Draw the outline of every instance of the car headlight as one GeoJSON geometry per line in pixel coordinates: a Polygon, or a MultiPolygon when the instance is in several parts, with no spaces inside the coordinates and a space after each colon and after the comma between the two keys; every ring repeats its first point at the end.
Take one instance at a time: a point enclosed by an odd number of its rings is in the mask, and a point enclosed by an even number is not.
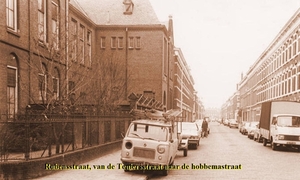
{"type": "Polygon", "coordinates": [[[284,140],[284,135],[279,135],[278,138],[278,140],[284,140]]]}
{"type": "Polygon", "coordinates": [[[126,142],[125,145],[126,149],[131,149],[132,147],[132,143],[130,142],[126,142]]]}
{"type": "Polygon", "coordinates": [[[164,145],[158,145],[157,148],[158,153],[163,154],[165,152],[166,148],[164,145]]]}

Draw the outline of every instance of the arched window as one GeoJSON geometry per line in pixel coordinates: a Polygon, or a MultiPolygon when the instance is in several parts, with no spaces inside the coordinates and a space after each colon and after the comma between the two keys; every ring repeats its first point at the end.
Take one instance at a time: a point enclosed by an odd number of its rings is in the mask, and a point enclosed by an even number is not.
{"type": "Polygon", "coordinates": [[[38,100],[39,100],[43,103],[47,103],[45,102],[47,99],[47,83],[48,85],[47,80],[47,69],[44,63],[43,65],[42,63],[41,68],[41,69],[38,75],[38,92],[39,92],[38,96],[38,100]]]}
{"type": "Polygon", "coordinates": [[[57,100],[59,99],[60,93],[60,76],[59,72],[57,68],[54,68],[53,77],[52,76],[53,90],[53,98],[57,100]]]}
{"type": "Polygon", "coordinates": [[[15,55],[11,55],[8,59],[7,64],[7,115],[8,119],[14,119],[16,115],[18,108],[18,73],[17,58],[15,55]]]}

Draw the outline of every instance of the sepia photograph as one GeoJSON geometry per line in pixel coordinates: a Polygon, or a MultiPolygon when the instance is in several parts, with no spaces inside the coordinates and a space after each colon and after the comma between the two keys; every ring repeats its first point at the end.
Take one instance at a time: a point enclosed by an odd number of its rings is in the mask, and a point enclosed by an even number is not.
{"type": "Polygon", "coordinates": [[[0,15],[0,85],[0,180],[22,180],[26,179],[43,180],[103,179],[108,180],[179,180],[184,179],[239,180],[265,179],[280,180],[298,179],[300,164],[300,0],[107,0],[2,0],[0,15]]]}

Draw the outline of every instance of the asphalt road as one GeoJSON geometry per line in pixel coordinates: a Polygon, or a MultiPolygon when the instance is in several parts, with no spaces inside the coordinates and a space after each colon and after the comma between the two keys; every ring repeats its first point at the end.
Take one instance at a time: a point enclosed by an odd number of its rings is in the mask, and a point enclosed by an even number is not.
{"type": "Polygon", "coordinates": [[[278,151],[273,151],[269,146],[265,147],[260,143],[251,140],[246,136],[239,133],[238,129],[232,129],[226,126],[220,125],[217,123],[211,123],[211,132],[208,138],[201,139],[200,145],[197,150],[188,150],[188,157],[183,157],[179,153],[175,160],[175,164],[181,165],[186,164],[190,166],[188,170],[185,169],[170,171],[168,177],[163,177],[155,174],[151,179],[170,179],[174,180],[185,179],[217,179],[228,180],[239,179],[252,180],[263,179],[274,180],[278,179],[282,180],[299,179],[300,173],[300,154],[297,150],[284,148],[278,151]],[[235,169],[225,169],[226,165],[234,165],[235,169]],[[192,168],[192,165],[199,165],[192,168]],[[220,168],[218,169],[212,169],[214,168],[220,168]]]}
{"type": "Polygon", "coordinates": [[[122,180],[143,179],[169,179],[173,180],[192,179],[220,179],[224,180],[243,179],[249,180],[254,179],[282,180],[299,179],[300,173],[300,153],[292,149],[282,149],[278,151],[273,151],[270,146],[264,147],[262,144],[249,139],[246,136],[239,133],[238,129],[234,129],[215,123],[210,123],[211,132],[207,138],[201,139],[200,146],[196,149],[189,149],[187,158],[183,156],[183,151],[178,151],[174,164],[180,168],[173,170],[169,170],[168,176],[163,176],[159,173],[125,172],[117,167],[120,162],[120,150],[114,151],[109,154],[83,164],[91,166],[91,170],[68,170],[60,171],[56,173],[39,179],[51,180],[62,179],[66,180],[71,179],[100,179],[113,180],[118,179],[122,180]],[[109,165],[115,165],[115,169],[109,169],[109,165]],[[93,165],[99,165],[100,169],[95,169],[93,165]]]}

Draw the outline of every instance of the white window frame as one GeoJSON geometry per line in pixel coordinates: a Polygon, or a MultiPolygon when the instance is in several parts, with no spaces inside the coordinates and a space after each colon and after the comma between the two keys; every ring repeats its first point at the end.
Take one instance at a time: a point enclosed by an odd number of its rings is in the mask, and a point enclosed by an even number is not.
{"type": "Polygon", "coordinates": [[[46,43],[47,41],[47,1],[45,0],[38,0],[38,37],[40,42],[46,43]],[[43,8],[43,12],[42,10],[43,8]]]}
{"type": "Polygon", "coordinates": [[[58,86],[60,85],[60,81],[59,77],[52,77],[53,85],[53,93],[54,99],[58,100],[59,98],[60,87],[58,86]],[[54,84],[55,81],[56,79],[56,85],[57,89],[56,90],[56,94],[55,91],[54,86],[55,82],[54,84]]]}
{"type": "Polygon", "coordinates": [[[92,54],[91,49],[91,42],[92,38],[91,40],[92,36],[92,32],[88,30],[87,33],[87,49],[88,53],[87,51],[88,55],[88,64],[90,68],[92,64],[91,52],[92,54]]]}
{"type": "Polygon", "coordinates": [[[118,48],[121,49],[123,48],[123,44],[124,40],[123,42],[123,37],[118,37],[118,48]]]}
{"type": "Polygon", "coordinates": [[[6,0],[6,18],[7,28],[12,31],[17,32],[18,25],[17,23],[18,19],[17,14],[17,5],[18,1],[16,0],[6,0]]]}
{"type": "Polygon", "coordinates": [[[77,37],[78,31],[77,22],[76,20],[72,18],[71,21],[71,27],[70,34],[71,36],[69,40],[70,40],[69,44],[71,45],[70,53],[71,59],[72,61],[77,62],[77,37]]]}
{"type": "MultiPolygon", "coordinates": [[[[7,114],[8,118],[14,118],[18,111],[18,71],[17,67],[7,65],[7,68],[10,69],[14,69],[16,74],[15,75],[15,79],[16,77],[15,81],[16,85],[15,83],[14,94],[14,112],[13,116],[11,116],[10,111],[10,110],[7,106],[8,110],[7,108],[7,114]]],[[[8,104],[8,99],[7,102],[8,104]]],[[[8,89],[8,86],[7,87],[8,89]]]]}
{"type": "MultiPolygon", "coordinates": [[[[59,4],[56,4],[58,3],[52,0],[52,6],[55,6],[56,10],[56,16],[54,20],[53,15],[53,14],[52,15],[52,37],[53,39],[52,38],[53,48],[56,50],[60,49],[59,48],[59,28],[60,30],[59,25],[59,4]]],[[[55,13],[53,11],[51,13],[55,13]]]]}
{"type": "Polygon", "coordinates": [[[79,53],[80,64],[84,65],[85,63],[85,41],[84,43],[85,39],[85,26],[81,24],[80,23],[79,30],[79,43],[80,53],[79,51],[80,55],[79,53]]]}
{"type": "Polygon", "coordinates": [[[101,44],[100,45],[102,49],[105,49],[106,45],[106,37],[101,37],[101,43],[100,41],[101,44]]]}
{"type": "Polygon", "coordinates": [[[136,37],[136,49],[140,49],[141,47],[141,37],[137,36],[139,37],[136,37]]]}
{"type": "Polygon", "coordinates": [[[117,48],[117,37],[113,36],[111,38],[111,48],[113,49],[117,48]]]}
{"type": "Polygon", "coordinates": [[[129,41],[128,46],[129,49],[133,49],[134,47],[134,37],[130,36],[128,39],[128,43],[129,41]]]}
{"type": "Polygon", "coordinates": [[[38,91],[39,93],[38,94],[39,98],[38,96],[38,100],[42,101],[46,101],[47,99],[47,75],[44,73],[39,73],[38,76],[38,84],[39,82],[38,86],[39,84],[38,91]],[[43,87],[40,87],[40,77],[44,78],[44,84],[41,84],[45,86],[43,87]],[[43,90],[44,87],[44,91],[43,90]],[[41,88],[43,89],[40,89],[41,88]]]}

